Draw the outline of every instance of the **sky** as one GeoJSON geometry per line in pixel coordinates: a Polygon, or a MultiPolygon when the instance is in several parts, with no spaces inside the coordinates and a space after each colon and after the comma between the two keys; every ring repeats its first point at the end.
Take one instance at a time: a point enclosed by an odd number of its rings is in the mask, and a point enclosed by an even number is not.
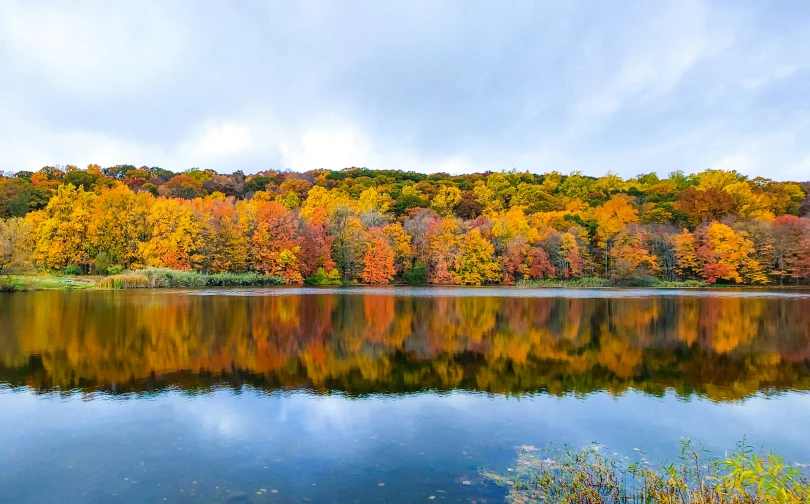
{"type": "Polygon", "coordinates": [[[747,175],[784,180],[810,180],[810,3],[805,0],[735,0],[507,1],[451,0],[213,1],[203,0],[91,1],[3,0],[0,4],[0,171],[36,170],[46,165],[126,164],[160,166],[177,172],[194,167],[223,171],[339,169],[347,166],[453,173],[514,169],[539,173],[553,170],[599,176],[611,171],[627,178],[642,173],[697,172],[708,168],[735,169],[747,175]]]}

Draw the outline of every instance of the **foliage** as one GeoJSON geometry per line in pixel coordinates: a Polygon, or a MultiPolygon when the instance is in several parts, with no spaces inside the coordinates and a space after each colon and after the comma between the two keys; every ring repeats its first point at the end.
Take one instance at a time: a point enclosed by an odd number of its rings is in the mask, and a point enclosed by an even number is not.
{"type": "Polygon", "coordinates": [[[304,279],[304,283],[308,285],[340,285],[341,283],[340,275],[336,268],[326,272],[322,266],[312,275],[304,279]]]}
{"type": "Polygon", "coordinates": [[[757,453],[743,442],[739,443],[737,450],[719,459],[712,458],[706,451],[686,440],[682,442],[681,452],[676,461],[660,465],[649,462],[645,456],[628,461],[616,455],[607,455],[605,446],[593,445],[577,450],[566,447],[541,450],[531,446],[522,447],[516,466],[504,475],[490,471],[481,471],[485,477],[510,489],[506,501],[511,503],[608,504],[630,504],[653,503],[688,504],[803,504],[810,500],[810,485],[800,470],[785,463],[783,459],[774,453],[757,453]]]}
{"type": "Polygon", "coordinates": [[[68,266],[64,268],[63,272],[65,275],[74,276],[80,275],[84,273],[83,269],[78,265],[68,265],[68,266]]]}
{"type": "Polygon", "coordinates": [[[367,244],[367,249],[363,259],[364,268],[362,274],[362,279],[364,283],[373,284],[387,284],[392,280],[395,274],[394,261],[394,253],[388,241],[382,233],[378,231],[367,244]]]}
{"type": "Polygon", "coordinates": [[[94,265],[96,272],[103,275],[108,274],[109,270],[112,266],[109,254],[103,251],[98,253],[95,258],[94,265]]]}
{"type": "Polygon", "coordinates": [[[23,219],[16,217],[5,220],[0,220],[0,276],[7,275],[13,273],[19,273],[27,269],[30,264],[30,258],[33,247],[33,241],[32,226],[23,219]]]}
{"type": "Polygon", "coordinates": [[[425,264],[417,261],[415,265],[410,269],[404,272],[403,277],[403,282],[412,285],[427,285],[428,282],[427,269],[425,264]]]}
{"type": "Polygon", "coordinates": [[[715,284],[810,284],[810,221],[806,185],[760,178],[750,180],[736,171],[711,170],[689,175],[677,172],[663,179],[651,173],[625,180],[611,173],[598,178],[580,174],[510,172],[451,175],[351,168],[339,171],[318,170],[302,173],[270,170],[247,176],[240,172],[227,175],[195,168],[179,174],[155,167],[120,165],[104,168],[91,164],[84,171],[74,166],[48,167],[10,177],[0,175],[0,218],[24,217],[32,240],[21,242],[23,261],[42,270],[60,271],[73,264],[88,272],[120,265],[124,270],[150,267],[210,273],[256,273],[282,277],[285,283],[298,284],[322,271],[337,270],[343,282],[412,282],[417,261],[423,264],[429,284],[512,284],[529,279],[574,280],[584,277],[610,278],[618,284],[645,285],[658,281],[692,280],[715,284]],[[389,265],[389,248],[393,255],[393,274],[389,265]]]}

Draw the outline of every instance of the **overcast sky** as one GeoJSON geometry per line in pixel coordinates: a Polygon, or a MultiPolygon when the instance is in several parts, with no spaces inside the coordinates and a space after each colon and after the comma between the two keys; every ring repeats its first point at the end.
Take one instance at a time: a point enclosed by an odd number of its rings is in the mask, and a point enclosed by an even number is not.
{"type": "Polygon", "coordinates": [[[0,4],[0,171],[34,170],[50,164],[127,164],[159,166],[176,171],[197,167],[227,172],[239,170],[339,168],[350,166],[452,173],[511,169],[633,176],[643,172],[699,171],[711,166],[779,179],[810,180],[810,0],[475,1],[254,1],[152,0],[107,2],[2,0],[0,4]]]}

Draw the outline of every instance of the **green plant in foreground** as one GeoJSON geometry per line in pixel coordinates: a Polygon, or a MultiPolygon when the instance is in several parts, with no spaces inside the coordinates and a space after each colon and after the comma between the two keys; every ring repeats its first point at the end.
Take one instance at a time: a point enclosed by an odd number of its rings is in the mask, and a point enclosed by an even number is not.
{"type": "Polygon", "coordinates": [[[509,487],[507,502],[518,504],[534,503],[587,504],[650,504],[654,503],[677,504],[810,504],[810,485],[800,470],[784,463],[782,458],[772,453],[757,453],[743,442],[739,443],[736,450],[720,459],[713,459],[706,450],[695,447],[690,441],[683,441],[680,455],[676,461],[659,465],[653,464],[642,455],[637,461],[605,453],[605,447],[594,445],[577,450],[567,448],[542,450],[529,446],[521,448],[516,466],[504,475],[482,469],[482,474],[498,484],[509,487]]]}
{"type": "Polygon", "coordinates": [[[104,278],[97,284],[97,288],[110,289],[156,288],[220,287],[259,286],[283,285],[283,279],[279,277],[264,275],[256,273],[231,273],[207,274],[194,272],[173,270],[164,268],[147,268],[136,272],[114,275],[104,278]]]}

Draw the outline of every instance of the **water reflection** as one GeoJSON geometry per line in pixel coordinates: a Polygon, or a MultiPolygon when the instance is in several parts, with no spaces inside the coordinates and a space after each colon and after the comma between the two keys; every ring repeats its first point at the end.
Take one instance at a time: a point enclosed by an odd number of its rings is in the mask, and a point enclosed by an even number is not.
{"type": "Polygon", "coordinates": [[[249,296],[154,292],[41,292],[0,296],[0,382],[41,391],[82,389],[116,392],[161,390],[172,385],[191,391],[217,386],[250,384],[261,389],[307,389],[358,394],[460,389],[515,394],[545,392],[550,394],[585,393],[603,389],[617,394],[631,388],[658,395],[670,387],[682,396],[699,395],[715,400],[740,399],[759,392],[810,389],[810,297],[656,295],[641,297],[508,297],[493,295],[405,295],[409,291],[388,290],[310,293],[294,291],[264,295],[254,290],[249,296]]]}

